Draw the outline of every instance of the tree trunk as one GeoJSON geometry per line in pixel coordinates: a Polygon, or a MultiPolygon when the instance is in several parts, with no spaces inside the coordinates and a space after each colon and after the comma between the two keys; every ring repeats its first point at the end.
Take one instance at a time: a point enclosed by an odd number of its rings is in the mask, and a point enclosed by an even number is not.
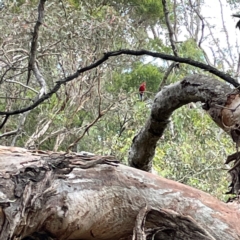
{"type": "Polygon", "coordinates": [[[236,240],[240,238],[240,230],[239,226],[240,212],[238,205],[223,203],[208,194],[176,182],[162,178],[156,175],[119,164],[112,156],[85,156],[78,154],[73,154],[38,152],[32,152],[20,148],[0,147],[0,160],[1,182],[0,203],[1,207],[0,240],[13,239],[134,239],[176,239],[180,240],[193,239],[220,239],[236,240]]]}
{"type": "Polygon", "coordinates": [[[182,106],[192,102],[202,101],[204,109],[208,111],[213,120],[223,129],[228,132],[228,129],[224,127],[221,121],[222,117],[222,110],[228,99],[227,97],[233,90],[230,86],[218,80],[202,75],[196,74],[184,78],[183,80],[165,87],[156,95],[151,111],[150,116],[145,125],[135,137],[133,140],[131,148],[129,152],[129,165],[145,171],[151,171],[152,167],[152,160],[154,156],[157,143],[163,134],[163,133],[169,122],[169,118],[174,111],[182,106]]]}

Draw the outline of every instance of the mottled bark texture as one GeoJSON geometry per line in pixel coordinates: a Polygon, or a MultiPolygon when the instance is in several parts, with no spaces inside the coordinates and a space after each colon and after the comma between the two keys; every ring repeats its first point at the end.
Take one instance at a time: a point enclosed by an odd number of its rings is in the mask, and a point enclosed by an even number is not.
{"type": "Polygon", "coordinates": [[[114,158],[97,156],[87,157],[76,154],[62,154],[42,152],[33,152],[18,148],[0,147],[0,240],[55,239],[61,240],[66,239],[97,239],[122,240],[133,239],[142,240],[149,239],[162,240],[160,239],[197,240],[221,240],[225,239],[232,240],[240,239],[240,231],[239,224],[240,214],[239,205],[222,203],[208,194],[176,182],[162,178],[156,175],[117,163],[114,158]]]}
{"type": "Polygon", "coordinates": [[[133,140],[131,148],[129,152],[129,165],[136,168],[146,171],[151,171],[152,167],[152,162],[155,152],[156,144],[163,134],[163,133],[169,122],[169,118],[174,111],[175,110],[186,104],[199,101],[203,103],[203,107],[217,124],[226,131],[226,127],[222,123],[221,112],[225,103],[227,102],[227,96],[233,91],[230,86],[221,81],[215,79],[208,76],[200,75],[195,74],[184,78],[183,80],[165,87],[161,91],[157,93],[153,103],[150,116],[145,125],[135,137],[133,140]]]}

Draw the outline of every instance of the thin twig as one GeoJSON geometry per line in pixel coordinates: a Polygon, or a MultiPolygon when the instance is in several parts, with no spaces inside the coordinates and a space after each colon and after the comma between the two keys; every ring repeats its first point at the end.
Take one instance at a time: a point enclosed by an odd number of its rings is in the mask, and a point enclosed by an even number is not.
{"type": "Polygon", "coordinates": [[[1,130],[3,126],[4,126],[8,119],[10,115],[6,115],[1,125],[0,124],[0,128],[1,130]]]}
{"type": "Polygon", "coordinates": [[[68,20],[67,17],[66,9],[65,8],[64,4],[62,0],[59,1],[62,3],[62,7],[64,11],[64,13],[66,20],[68,20]]]}
{"type": "Polygon", "coordinates": [[[222,4],[221,0],[219,0],[220,7],[221,11],[221,17],[223,29],[224,32],[226,37],[226,41],[228,48],[228,55],[232,61],[233,64],[234,62],[234,60],[232,55],[231,46],[229,40],[229,36],[227,28],[225,24],[224,17],[224,8],[222,4]]]}
{"type": "Polygon", "coordinates": [[[201,29],[201,33],[200,40],[198,42],[198,47],[201,48],[201,45],[203,41],[204,33],[205,23],[204,25],[204,20],[201,14],[200,15],[199,7],[200,9],[200,4],[197,9],[194,7],[191,0],[189,0],[190,5],[191,7],[197,15],[199,19],[200,19],[202,24],[201,29]]]}
{"type": "Polygon", "coordinates": [[[41,87],[40,91],[39,92],[39,98],[41,98],[46,92],[46,83],[41,73],[40,72],[36,63],[36,59],[38,40],[39,31],[41,24],[42,26],[44,15],[44,5],[46,1],[47,0],[40,0],[38,7],[38,18],[34,28],[34,30],[31,45],[30,55],[29,62],[29,66],[27,80],[27,86],[28,84],[30,79],[31,73],[32,70],[34,74],[36,79],[41,87]]]}
{"type": "Polygon", "coordinates": [[[176,66],[176,62],[175,62],[171,63],[171,64],[168,68],[163,77],[162,80],[159,85],[158,90],[159,92],[161,89],[165,84],[167,80],[167,79],[172,71],[175,67],[176,66]]]}
{"type": "Polygon", "coordinates": [[[163,7],[165,18],[166,23],[169,33],[169,37],[172,49],[173,50],[174,56],[178,57],[178,53],[177,48],[175,44],[175,42],[173,38],[174,36],[174,32],[172,26],[171,26],[168,14],[169,14],[169,11],[167,7],[166,0],[162,0],[163,7]]]}
{"type": "Polygon", "coordinates": [[[5,82],[14,83],[18,84],[26,88],[27,88],[32,91],[38,94],[38,93],[39,92],[34,89],[20,82],[19,82],[12,80],[5,80],[5,82]]]}
{"type": "Polygon", "coordinates": [[[99,121],[100,119],[101,118],[110,110],[115,103],[114,101],[113,103],[109,105],[106,109],[99,112],[97,118],[92,121],[85,129],[81,135],[76,139],[75,140],[73,143],[68,146],[67,152],[68,152],[80,141],[93,125],[99,121]]]}
{"type": "Polygon", "coordinates": [[[16,97],[9,97],[3,96],[5,97],[0,96],[0,99],[12,99],[17,100],[30,101],[34,101],[30,98],[26,98],[16,97]]]}

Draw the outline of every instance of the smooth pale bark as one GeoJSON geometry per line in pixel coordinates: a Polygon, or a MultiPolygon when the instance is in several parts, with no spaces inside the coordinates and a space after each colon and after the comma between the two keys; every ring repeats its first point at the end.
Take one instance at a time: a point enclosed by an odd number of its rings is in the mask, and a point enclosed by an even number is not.
{"type": "Polygon", "coordinates": [[[173,181],[165,179],[150,173],[132,168],[119,164],[110,156],[102,157],[97,156],[86,157],[75,154],[52,153],[40,152],[35,153],[19,148],[0,147],[0,235],[0,240],[11,239],[23,239],[28,235],[44,236],[48,239],[144,239],[150,236],[155,239],[216,239],[220,240],[224,239],[235,240],[240,239],[240,230],[239,225],[240,213],[239,206],[232,204],[225,204],[203,192],[173,181]]]}
{"type": "Polygon", "coordinates": [[[221,107],[226,103],[228,94],[233,91],[230,86],[219,80],[203,75],[196,74],[184,78],[183,80],[165,87],[161,91],[157,93],[153,103],[150,116],[145,125],[134,138],[129,153],[129,165],[145,171],[151,171],[152,167],[152,162],[155,152],[156,144],[163,134],[163,133],[169,122],[169,118],[174,111],[184,105],[193,102],[202,102],[204,108],[218,125],[226,131],[227,130],[221,121],[221,107]]]}

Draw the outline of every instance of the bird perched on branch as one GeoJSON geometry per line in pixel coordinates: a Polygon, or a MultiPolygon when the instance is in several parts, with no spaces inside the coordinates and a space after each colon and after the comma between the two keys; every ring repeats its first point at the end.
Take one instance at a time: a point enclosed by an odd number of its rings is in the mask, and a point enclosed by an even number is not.
{"type": "Polygon", "coordinates": [[[146,82],[143,82],[139,87],[139,93],[140,99],[142,102],[144,93],[146,90],[146,82]]]}

